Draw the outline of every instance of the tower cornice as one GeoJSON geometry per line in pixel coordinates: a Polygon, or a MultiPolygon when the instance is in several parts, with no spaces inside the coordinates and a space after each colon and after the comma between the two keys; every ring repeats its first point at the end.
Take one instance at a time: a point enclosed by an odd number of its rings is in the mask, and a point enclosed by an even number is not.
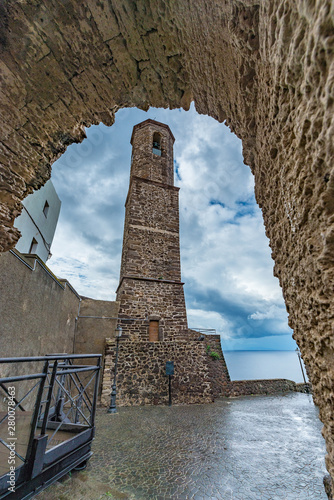
{"type": "Polygon", "coordinates": [[[183,286],[184,282],[180,281],[163,279],[158,278],[154,278],[142,276],[125,275],[120,278],[120,281],[116,291],[116,293],[118,292],[124,280],[135,280],[149,282],[163,283],[168,284],[175,285],[179,285],[183,286]]]}

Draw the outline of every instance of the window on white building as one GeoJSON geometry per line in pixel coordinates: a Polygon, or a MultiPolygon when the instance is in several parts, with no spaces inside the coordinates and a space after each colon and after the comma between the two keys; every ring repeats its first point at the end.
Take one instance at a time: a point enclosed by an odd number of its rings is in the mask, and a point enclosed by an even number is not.
{"type": "Polygon", "coordinates": [[[35,238],[33,238],[31,243],[29,253],[31,254],[35,254],[37,250],[38,244],[38,243],[35,238]]]}
{"type": "Polygon", "coordinates": [[[49,205],[47,201],[46,200],[43,210],[43,212],[45,216],[46,218],[49,210],[49,205]]]}

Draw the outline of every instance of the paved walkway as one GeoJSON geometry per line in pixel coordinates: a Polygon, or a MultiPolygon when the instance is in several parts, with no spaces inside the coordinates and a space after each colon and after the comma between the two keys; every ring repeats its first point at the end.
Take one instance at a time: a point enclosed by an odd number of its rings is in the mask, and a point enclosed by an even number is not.
{"type": "Polygon", "coordinates": [[[93,448],[94,454],[85,472],[73,473],[38,496],[38,500],[83,500],[114,499],[155,500],[179,499],[260,500],[327,500],[321,481],[325,472],[324,460],[325,448],[316,409],[309,395],[294,393],[283,396],[250,397],[218,400],[214,404],[171,407],[142,407],[120,408],[118,415],[107,415],[104,410],[98,410],[97,435],[93,448]]]}

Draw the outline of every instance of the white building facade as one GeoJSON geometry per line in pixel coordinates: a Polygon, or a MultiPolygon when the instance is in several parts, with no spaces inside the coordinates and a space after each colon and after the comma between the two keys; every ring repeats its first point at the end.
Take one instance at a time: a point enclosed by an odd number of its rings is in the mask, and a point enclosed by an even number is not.
{"type": "Polygon", "coordinates": [[[51,256],[50,250],[58,220],[61,204],[60,200],[50,179],[40,190],[34,192],[24,199],[22,203],[23,207],[21,215],[16,218],[14,225],[21,233],[21,237],[16,245],[16,249],[22,253],[36,254],[45,263],[51,256]]]}

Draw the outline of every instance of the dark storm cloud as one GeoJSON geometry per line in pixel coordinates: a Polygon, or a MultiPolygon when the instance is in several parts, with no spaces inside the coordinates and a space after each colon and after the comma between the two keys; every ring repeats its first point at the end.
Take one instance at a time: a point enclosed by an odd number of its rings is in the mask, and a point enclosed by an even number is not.
{"type": "MultiPolygon", "coordinates": [[[[229,327],[227,331],[224,331],[224,327],[220,328],[215,326],[224,337],[224,334],[229,335],[231,327],[235,338],[259,338],[272,335],[282,334],[282,330],[281,319],[275,318],[266,318],[259,320],[254,320],[251,316],[258,307],[263,307],[263,303],[256,301],[252,303],[246,301],[246,304],[236,301],[234,295],[227,297],[223,295],[218,289],[214,289],[199,287],[195,281],[188,281],[185,285],[185,292],[187,303],[190,309],[199,309],[203,311],[212,312],[216,313],[226,320],[229,327]]],[[[204,327],[203,324],[192,324],[191,327],[204,327]]],[[[284,308],[279,312],[284,318],[285,312],[284,308]]],[[[203,321],[205,324],[205,312],[203,315],[203,321]]]]}

